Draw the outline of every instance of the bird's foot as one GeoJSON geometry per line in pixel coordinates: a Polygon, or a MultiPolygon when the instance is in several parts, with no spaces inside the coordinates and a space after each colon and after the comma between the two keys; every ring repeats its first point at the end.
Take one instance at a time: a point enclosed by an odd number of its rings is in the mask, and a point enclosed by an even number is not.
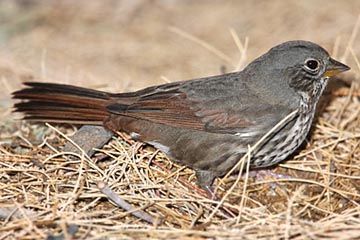
{"type": "MultiPolygon", "coordinates": [[[[258,180],[266,182],[271,188],[276,188],[281,187],[277,183],[273,181],[270,181],[266,178],[269,177],[275,179],[292,179],[293,177],[293,176],[285,174],[276,173],[274,172],[270,169],[253,169],[255,170],[250,170],[248,174],[249,177],[258,179],[258,180]]],[[[243,177],[244,177],[246,173],[243,173],[243,177]]]]}

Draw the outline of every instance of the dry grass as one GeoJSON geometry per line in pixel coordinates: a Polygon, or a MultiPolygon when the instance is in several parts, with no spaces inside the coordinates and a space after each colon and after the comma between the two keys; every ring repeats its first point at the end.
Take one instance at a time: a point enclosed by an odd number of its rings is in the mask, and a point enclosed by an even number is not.
{"type": "MultiPolygon", "coordinates": [[[[307,142],[300,151],[287,161],[271,170],[286,176],[280,180],[272,177],[240,179],[233,175],[216,181],[217,194],[223,201],[209,200],[196,186],[194,171],[172,163],[162,153],[151,147],[134,141],[122,133],[97,152],[91,160],[85,155],[63,152],[62,148],[74,130],[73,126],[46,126],[13,121],[10,112],[12,102],[6,94],[0,99],[1,116],[0,131],[0,239],[33,239],[63,234],[66,239],[71,239],[71,231],[75,232],[74,238],[91,239],[113,238],[120,239],[146,238],[159,239],[205,239],[209,238],[224,239],[360,239],[360,73],[358,37],[359,21],[353,2],[333,1],[327,6],[323,2],[303,1],[302,5],[294,2],[280,9],[281,1],[272,1],[273,11],[262,12],[258,6],[246,0],[240,4],[212,2],[206,5],[178,1],[129,4],[125,1],[115,7],[110,7],[110,2],[85,5],[81,0],[77,5],[64,0],[56,9],[45,3],[26,10],[27,14],[12,5],[15,1],[4,1],[1,6],[14,12],[6,18],[10,30],[3,30],[8,38],[0,51],[0,81],[6,93],[16,90],[22,81],[33,78],[50,81],[55,80],[110,90],[136,89],[150,84],[147,79],[155,79],[152,83],[162,83],[161,76],[167,79],[189,78],[219,73],[221,66],[237,70],[245,63],[277,42],[295,38],[307,39],[321,43],[329,49],[333,47],[335,55],[352,66],[352,72],[342,76],[342,80],[330,87],[307,142]],[[154,218],[155,223],[148,223],[115,206],[99,189],[98,182],[106,182],[113,192],[138,209],[142,210],[154,218]],[[341,17],[333,15],[337,22],[330,20],[325,12],[336,6],[341,17]],[[302,32],[286,27],[300,21],[311,28],[302,28],[302,32]],[[263,17],[250,21],[253,13],[246,13],[245,9],[261,11],[263,17]],[[306,18],[299,13],[311,11],[313,6],[319,13],[306,18]],[[255,27],[274,30],[273,36],[255,29],[255,27]],[[241,18],[234,9],[241,7],[244,11],[241,18]],[[267,22],[273,26],[284,24],[284,28],[268,27],[267,22]],[[121,76],[122,82],[114,82],[114,76],[121,76]],[[290,11],[292,18],[283,22],[290,11]],[[185,15],[188,19],[192,24],[182,21],[185,15]],[[323,29],[336,23],[336,28],[323,29]],[[131,79],[144,79],[133,83],[131,79]],[[111,89],[108,83],[114,83],[111,89]],[[87,33],[94,30],[96,34],[87,33]]],[[[266,8],[268,0],[259,4],[266,8]]]]}

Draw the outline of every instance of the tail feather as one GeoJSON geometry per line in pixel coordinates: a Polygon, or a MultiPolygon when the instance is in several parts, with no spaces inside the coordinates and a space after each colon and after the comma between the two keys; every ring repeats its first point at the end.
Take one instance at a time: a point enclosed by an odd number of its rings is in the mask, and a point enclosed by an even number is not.
{"type": "Polygon", "coordinates": [[[19,92],[28,93],[43,93],[45,92],[54,93],[54,90],[56,91],[55,93],[59,94],[68,95],[73,95],[86,97],[93,98],[97,98],[101,99],[106,100],[109,98],[109,93],[91,89],[63,84],[49,83],[35,82],[25,82],[24,85],[29,87],[31,88],[26,88],[16,92],[15,93],[19,92]]]}
{"type": "Polygon", "coordinates": [[[109,112],[106,110],[106,106],[110,103],[112,95],[105,92],[67,85],[61,84],[32,82],[23,83],[28,87],[13,93],[13,98],[18,99],[22,101],[14,105],[14,111],[24,113],[24,119],[45,122],[57,122],[83,124],[95,124],[99,125],[109,116],[109,112]]]}

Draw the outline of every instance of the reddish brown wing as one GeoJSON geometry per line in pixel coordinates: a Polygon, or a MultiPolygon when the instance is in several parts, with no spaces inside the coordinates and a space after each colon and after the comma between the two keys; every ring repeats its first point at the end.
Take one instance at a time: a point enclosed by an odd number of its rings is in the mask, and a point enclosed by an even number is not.
{"type": "Polygon", "coordinates": [[[173,88],[168,88],[164,89],[160,88],[148,89],[147,93],[146,91],[139,92],[139,96],[132,96],[120,94],[113,99],[117,102],[106,107],[111,113],[123,115],[146,120],[158,123],[172,126],[192,129],[197,130],[204,130],[204,123],[200,117],[196,116],[196,113],[192,107],[197,104],[193,101],[189,101],[186,97],[185,93],[178,91],[178,85],[173,88]],[[129,97],[132,98],[132,103],[129,103],[129,97]],[[124,104],[125,101],[129,104],[124,104]]]}
{"type": "Polygon", "coordinates": [[[235,106],[221,107],[220,102],[232,102],[237,101],[238,97],[223,95],[214,99],[209,96],[209,100],[205,102],[204,97],[201,101],[195,98],[189,99],[188,95],[181,90],[181,83],[175,83],[171,85],[164,85],[159,87],[146,89],[139,92],[128,94],[120,94],[115,97],[117,102],[106,107],[111,113],[133,117],[171,126],[195,130],[222,133],[238,133],[247,132],[252,130],[256,131],[260,128],[269,128],[291,111],[280,111],[284,114],[278,114],[280,109],[275,109],[271,112],[272,106],[263,103],[259,104],[258,99],[255,97],[246,104],[239,104],[235,106]],[[261,108],[270,110],[266,116],[259,111],[259,107],[254,106],[261,106],[261,108]],[[268,118],[274,120],[269,122],[268,118]]]}

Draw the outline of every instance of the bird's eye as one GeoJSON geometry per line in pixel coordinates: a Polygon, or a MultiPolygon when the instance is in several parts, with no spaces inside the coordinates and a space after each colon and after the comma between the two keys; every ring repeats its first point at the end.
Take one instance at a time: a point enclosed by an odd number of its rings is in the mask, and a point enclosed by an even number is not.
{"type": "Polygon", "coordinates": [[[318,60],[314,59],[310,58],[312,59],[307,59],[305,62],[305,68],[311,71],[312,72],[314,72],[318,70],[320,66],[320,64],[318,60]]]}

